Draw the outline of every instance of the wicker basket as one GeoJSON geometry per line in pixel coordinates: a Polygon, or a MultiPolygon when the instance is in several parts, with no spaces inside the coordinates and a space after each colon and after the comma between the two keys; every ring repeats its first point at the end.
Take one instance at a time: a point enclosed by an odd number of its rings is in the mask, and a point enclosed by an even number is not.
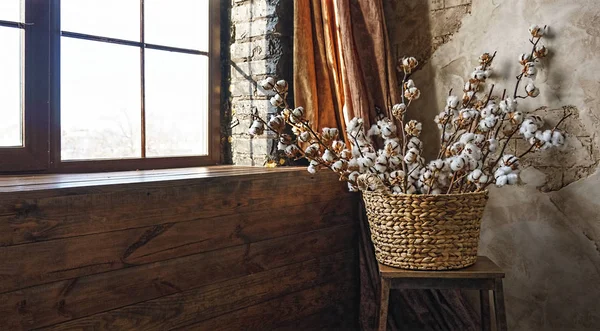
{"type": "Polygon", "coordinates": [[[377,260],[383,264],[404,269],[427,270],[439,270],[458,269],[472,265],[476,261],[482,215],[488,198],[487,192],[439,195],[395,195],[383,193],[363,192],[362,196],[364,200],[373,243],[377,260]]]}

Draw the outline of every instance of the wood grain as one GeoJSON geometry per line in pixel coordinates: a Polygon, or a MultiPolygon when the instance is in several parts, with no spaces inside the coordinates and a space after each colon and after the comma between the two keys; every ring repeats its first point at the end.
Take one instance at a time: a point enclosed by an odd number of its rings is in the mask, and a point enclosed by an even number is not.
{"type": "Polygon", "coordinates": [[[352,223],[351,206],[335,200],[316,203],[309,209],[305,205],[271,209],[272,215],[285,215],[285,221],[273,222],[264,211],[248,212],[230,216],[162,224],[114,232],[103,233],[0,248],[1,263],[0,268],[0,293],[49,282],[113,270],[135,265],[154,262],[186,255],[214,250],[247,243],[344,224],[352,223]]]}
{"type": "Polygon", "coordinates": [[[466,268],[453,270],[435,271],[425,271],[417,270],[401,269],[379,264],[380,275],[385,278],[466,278],[471,279],[500,278],[504,278],[504,272],[492,261],[487,257],[478,255],[476,264],[466,268]]]}
{"type": "Polygon", "coordinates": [[[148,331],[153,330],[166,330],[191,324],[213,318],[285,295],[317,286],[321,284],[336,281],[345,286],[350,286],[354,278],[348,276],[353,274],[355,267],[353,261],[356,257],[354,251],[347,251],[254,274],[247,276],[213,284],[192,290],[181,292],[133,305],[46,328],[43,330],[72,330],[91,329],[98,330],[135,329],[148,331]]]}
{"type": "Polygon", "coordinates": [[[354,249],[357,237],[356,209],[358,196],[348,193],[335,176],[322,174],[310,175],[303,168],[271,171],[232,167],[216,169],[143,171],[139,174],[55,175],[0,179],[0,330],[27,330],[39,328],[66,329],[130,329],[159,330],[189,325],[194,328],[229,319],[263,319],[268,327],[283,328],[293,322],[308,328],[341,325],[345,315],[358,306],[357,257],[354,249]],[[262,310],[272,306],[276,313],[261,317],[262,310]]]}
{"type": "MultiPolygon", "coordinates": [[[[226,314],[212,319],[189,325],[184,326],[174,330],[182,330],[191,331],[196,330],[200,331],[209,330],[213,331],[230,330],[268,330],[275,327],[280,323],[292,320],[299,317],[308,317],[322,309],[345,300],[351,300],[353,294],[349,293],[352,288],[352,282],[348,280],[339,280],[336,282],[332,282],[294,293],[288,294],[284,296],[226,314]]],[[[353,318],[351,315],[346,318],[353,318]]]]}
{"type": "Polygon", "coordinates": [[[293,263],[313,259],[331,252],[345,251],[352,248],[355,235],[352,225],[343,225],[296,235],[292,235],[255,243],[237,246],[189,256],[122,269],[111,272],[66,280],[36,287],[31,287],[0,295],[0,316],[6,316],[2,322],[12,327],[22,327],[33,328],[69,320],[198,287],[204,285],[271,269],[293,263]]]}
{"type": "MultiPolygon", "coordinates": [[[[7,201],[0,201],[0,227],[0,246],[4,246],[113,231],[164,223],[238,214],[244,211],[272,210],[273,208],[314,204],[335,197],[350,197],[341,185],[327,185],[314,190],[319,183],[315,180],[299,180],[288,188],[281,194],[274,194],[276,185],[291,181],[292,177],[264,176],[258,179],[241,179],[237,178],[207,179],[193,185],[148,187],[143,189],[132,189],[122,192],[89,193],[32,199],[13,198],[7,201]]],[[[295,173],[275,173],[274,175],[286,175],[295,173]]]]}

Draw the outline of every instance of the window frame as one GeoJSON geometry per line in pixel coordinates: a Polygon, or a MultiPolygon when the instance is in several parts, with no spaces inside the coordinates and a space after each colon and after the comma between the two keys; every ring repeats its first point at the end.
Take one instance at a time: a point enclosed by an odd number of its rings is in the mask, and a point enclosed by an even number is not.
{"type": "MultiPolygon", "coordinates": [[[[220,0],[209,0],[209,42],[208,59],[209,63],[208,128],[208,155],[196,156],[96,160],[81,160],[65,161],[61,160],[60,91],[60,43],[61,39],[60,16],[60,0],[25,0],[25,40],[24,55],[25,59],[24,90],[24,148],[0,147],[0,173],[53,172],[91,172],[175,168],[211,165],[219,164],[221,158],[220,135],[220,99],[221,95],[220,46],[220,0]]],[[[143,0],[141,4],[143,10],[143,0]]]]}

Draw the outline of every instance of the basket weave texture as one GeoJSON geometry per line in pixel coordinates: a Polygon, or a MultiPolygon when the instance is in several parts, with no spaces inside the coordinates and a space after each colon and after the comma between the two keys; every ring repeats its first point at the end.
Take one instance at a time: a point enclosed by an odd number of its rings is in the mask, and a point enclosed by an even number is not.
{"type": "Polygon", "coordinates": [[[366,191],[362,194],[366,209],[372,239],[375,249],[376,258],[381,264],[405,269],[424,270],[443,270],[464,268],[476,262],[481,220],[488,196],[487,191],[471,193],[432,195],[398,195],[366,191]]]}

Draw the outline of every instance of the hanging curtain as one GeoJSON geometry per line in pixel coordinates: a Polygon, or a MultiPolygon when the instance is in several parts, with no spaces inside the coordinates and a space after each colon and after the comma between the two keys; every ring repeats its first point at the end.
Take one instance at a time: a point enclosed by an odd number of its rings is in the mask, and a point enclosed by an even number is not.
{"type": "MultiPolygon", "coordinates": [[[[294,97],[296,106],[303,106],[308,119],[315,128],[338,127],[345,136],[345,124],[354,117],[364,118],[366,128],[375,122],[378,110],[391,118],[389,112],[394,104],[399,102],[399,91],[395,67],[396,60],[392,58],[384,16],[382,0],[294,0],[294,97]]],[[[476,314],[458,291],[425,291],[421,290],[405,291],[395,291],[391,292],[388,325],[388,330],[479,330],[476,314]]],[[[359,325],[362,330],[375,330],[377,325],[379,286],[378,272],[364,210],[361,205],[360,233],[359,244],[361,299],[359,325]]]]}

